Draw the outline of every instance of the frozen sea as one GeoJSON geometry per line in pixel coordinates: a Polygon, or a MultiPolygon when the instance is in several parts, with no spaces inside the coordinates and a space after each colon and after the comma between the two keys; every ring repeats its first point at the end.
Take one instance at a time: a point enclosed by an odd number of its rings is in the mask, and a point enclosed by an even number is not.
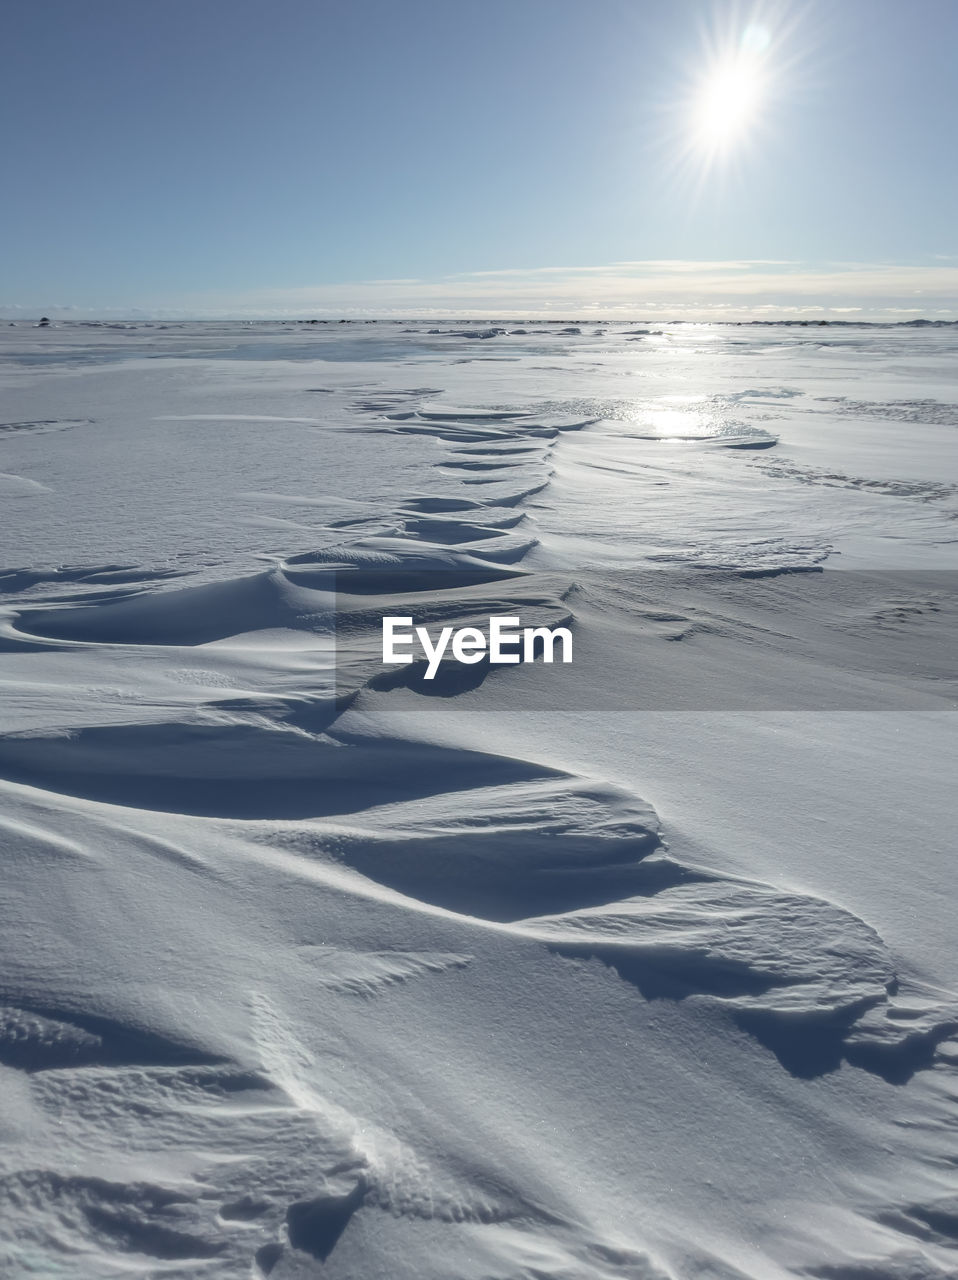
{"type": "Polygon", "coordinates": [[[958,327],[757,326],[417,321],[402,324],[146,323],[0,328],[0,851],[0,1271],[11,1278],[281,1280],[931,1280],[958,1275],[958,970],[955,829],[958,518],[958,327]],[[572,664],[469,665],[382,664],[381,618],[463,627],[501,614],[572,632],[572,664]]]}

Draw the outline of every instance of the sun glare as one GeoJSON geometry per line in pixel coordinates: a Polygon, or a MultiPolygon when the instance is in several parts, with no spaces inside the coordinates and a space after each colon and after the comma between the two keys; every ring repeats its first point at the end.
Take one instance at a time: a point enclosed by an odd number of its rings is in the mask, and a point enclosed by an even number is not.
{"type": "Polygon", "coordinates": [[[716,57],[700,81],[692,103],[692,135],[697,144],[712,152],[721,151],[742,139],[758,122],[767,90],[768,70],[765,64],[765,54],[771,41],[767,28],[758,24],[751,24],[745,28],[737,44],[716,57]]]}
{"type": "Polygon", "coordinates": [[[737,58],[732,64],[715,69],[704,84],[697,107],[697,123],[700,132],[706,140],[722,143],[730,141],[743,132],[754,118],[762,96],[762,83],[759,71],[751,59],[737,58]]]}

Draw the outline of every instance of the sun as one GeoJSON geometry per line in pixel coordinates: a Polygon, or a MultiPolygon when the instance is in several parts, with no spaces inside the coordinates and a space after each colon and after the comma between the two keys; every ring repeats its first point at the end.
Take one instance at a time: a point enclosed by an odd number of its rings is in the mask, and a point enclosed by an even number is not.
{"type": "Polygon", "coordinates": [[[712,152],[724,150],[742,139],[759,123],[768,91],[769,71],[765,56],[770,40],[767,28],[756,24],[747,26],[736,44],[714,57],[699,81],[692,96],[691,111],[691,132],[694,143],[712,152]]]}
{"type": "Polygon", "coordinates": [[[704,82],[695,105],[695,124],[697,133],[705,143],[725,144],[742,135],[755,120],[763,98],[763,79],[760,69],[753,60],[739,56],[726,65],[721,65],[712,70],[704,82]]]}
{"type": "Polygon", "coordinates": [[[666,125],[659,136],[664,169],[693,207],[702,200],[726,194],[758,173],[761,162],[770,160],[773,146],[777,157],[783,154],[783,127],[788,123],[784,109],[797,90],[803,94],[811,46],[796,16],[788,14],[771,0],[728,0],[727,8],[701,27],[695,42],[662,78],[661,116],[666,125]],[[742,11],[747,4],[752,8],[748,15],[742,11]]]}

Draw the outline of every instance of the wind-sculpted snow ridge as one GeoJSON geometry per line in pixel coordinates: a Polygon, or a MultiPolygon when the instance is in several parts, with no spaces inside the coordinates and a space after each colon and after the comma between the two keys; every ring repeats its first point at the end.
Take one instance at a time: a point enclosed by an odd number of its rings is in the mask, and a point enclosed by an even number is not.
{"type": "MultiPolygon", "coordinates": [[[[337,1267],[333,1257],[345,1232],[362,1235],[364,1223],[403,1225],[405,1238],[423,1256],[419,1275],[440,1278],[453,1266],[455,1275],[522,1274],[533,1264],[543,1276],[581,1275],[596,1279],[667,1280],[667,1273],[639,1251],[606,1245],[491,1176],[485,1186],[476,1169],[467,1177],[373,1127],[359,1128],[351,1117],[316,1097],[304,1096],[290,1076],[286,1088],[271,1084],[266,1076],[195,1067],[168,1072],[114,1073],[110,1080],[90,1074],[65,1083],[48,1073],[38,1088],[41,1101],[80,1110],[89,1141],[105,1119],[117,1125],[116,1138],[134,1150],[147,1136],[155,1144],[157,1131],[208,1157],[188,1179],[107,1178],[71,1171],[29,1170],[0,1177],[0,1200],[17,1240],[7,1262],[24,1271],[51,1256],[68,1257],[74,1274],[196,1276],[355,1274],[337,1267]],[[441,1243],[444,1259],[429,1261],[429,1249],[441,1243]]],[[[397,1263],[367,1227],[360,1257],[364,1275],[387,1275],[397,1263]]],[[[267,1006],[258,1010],[265,1057],[292,1048],[267,1006]]]]}
{"type": "Polygon", "coordinates": [[[772,888],[714,880],[670,887],[649,900],[635,900],[527,922],[534,935],[548,940],[561,954],[599,958],[650,999],[706,998],[716,1002],[796,1075],[812,1077],[837,1068],[842,1058],[895,1082],[932,1063],[937,1044],[958,1031],[958,1005],[898,1003],[890,994],[897,982],[890,955],[879,936],[860,920],[831,904],[772,888]]]}
{"type": "Polygon", "coordinates": [[[122,564],[109,564],[99,566],[77,565],[60,565],[47,568],[15,568],[0,570],[0,591],[11,596],[29,593],[39,587],[49,599],[50,589],[63,585],[67,590],[58,597],[89,599],[92,589],[120,584],[140,585],[144,583],[179,576],[179,571],[172,569],[147,571],[136,565],[122,564]]]}
{"type": "Polygon", "coordinates": [[[35,433],[44,434],[50,432],[67,430],[73,427],[82,426],[92,420],[88,419],[45,419],[38,420],[7,422],[0,423],[0,436],[9,433],[35,433]]]}
{"type": "Polygon", "coordinates": [[[786,476],[804,484],[855,489],[869,493],[898,497],[913,498],[923,502],[934,502],[955,497],[958,487],[954,484],[915,479],[882,479],[852,476],[840,471],[828,471],[822,468],[805,467],[784,461],[764,462],[761,467],[769,476],[786,476]]]}
{"type": "Polygon", "coordinates": [[[929,398],[883,402],[855,400],[845,396],[822,396],[817,398],[818,403],[827,405],[826,413],[881,418],[903,423],[929,423],[958,426],[958,403],[942,402],[929,398]]]}
{"type": "MultiPolygon", "coordinates": [[[[417,352],[429,373],[405,371],[390,350],[363,380],[333,359],[220,406],[306,427],[312,451],[347,444],[370,463],[365,489],[322,501],[287,477],[235,486],[247,502],[300,503],[301,533],[252,567],[205,565],[202,578],[139,567],[120,551],[30,569],[22,555],[1,576],[0,845],[10,890],[0,964],[0,1270],[80,1279],[783,1280],[953,1276],[956,998],[884,904],[921,890],[911,930],[937,928],[923,849],[934,841],[934,797],[913,797],[912,734],[937,732],[951,694],[940,633],[954,613],[946,580],[850,580],[846,590],[825,567],[837,508],[812,507],[811,489],[787,464],[773,477],[739,442],[778,437],[761,424],[802,404],[794,366],[762,380],[765,354],[744,372],[710,364],[718,389],[701,434],[645,431],[647,402],[610,416],[599,401],[608,371],[557,345],[583,389],[548,402],[535,399],[541,371],[488,364],[448,390],[432,386],[439,342],[417,352]],[[477,625],[494,613],[569,627],[586,663],[560,684],[555,670],[382,666],[381,619],[399,613],[431,627],[477,625]],[[850,687],[864,704],[885,681],[906,711],[886,732],[874,717],[842,757],[829,737],[843,732],[840,716],[810,725],[754,713],[759,688],[809,686],[812,667],[839,708],[850,687]],[[631,705],[630,663],[642,682],[694,687],[696,672],[747,711],[728,722],[699,704],[683,719],[631,705]],[[769,822],[761,772],[780,752],[804,753],[810,780],[788,774],[769,822]],[[374,492],[378,448],[409,449],[416,461],[374,492]],[[816,781],[808,757],[855,769],[859,782],[816,781]],[[860,860],[840,885],[820,872],[860,860]],[[860,779],[874,768],[891,801],[860,779]]],[[[913,495],[815,484],[822,502],[877,502],[913,495]]],[[[618,376],[642,359],[661,378],[647,342],[612,347],[618,376]]],[[[496,328],[492,349],[521,352],[521,335],[496,328]]],[[[670,362],[700,339],[670,336],[670,362]]]]}

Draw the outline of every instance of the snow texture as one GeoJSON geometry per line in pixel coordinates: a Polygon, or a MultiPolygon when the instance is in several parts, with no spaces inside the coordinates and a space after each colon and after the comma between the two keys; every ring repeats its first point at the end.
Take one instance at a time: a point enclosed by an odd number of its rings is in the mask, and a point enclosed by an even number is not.
{"type": "Polygon", "coordinates": [[[3,330],[0,372],[8,420],[0,424],[0,836],[5,872],[0,977],[0,1270],[7,1276],[421,1280],[931,1280],[958,1275],[954,1134],[958,1118],[958,962],[953,939],[958,410],[955,328],[875,328],[393,325],[326,327],[205,323],[3,330]],[[493,613],[574,631],[573,666],[461,664],[382,666],[381,617],[407,614],[428,627],[477,625],[493,613]]]}

